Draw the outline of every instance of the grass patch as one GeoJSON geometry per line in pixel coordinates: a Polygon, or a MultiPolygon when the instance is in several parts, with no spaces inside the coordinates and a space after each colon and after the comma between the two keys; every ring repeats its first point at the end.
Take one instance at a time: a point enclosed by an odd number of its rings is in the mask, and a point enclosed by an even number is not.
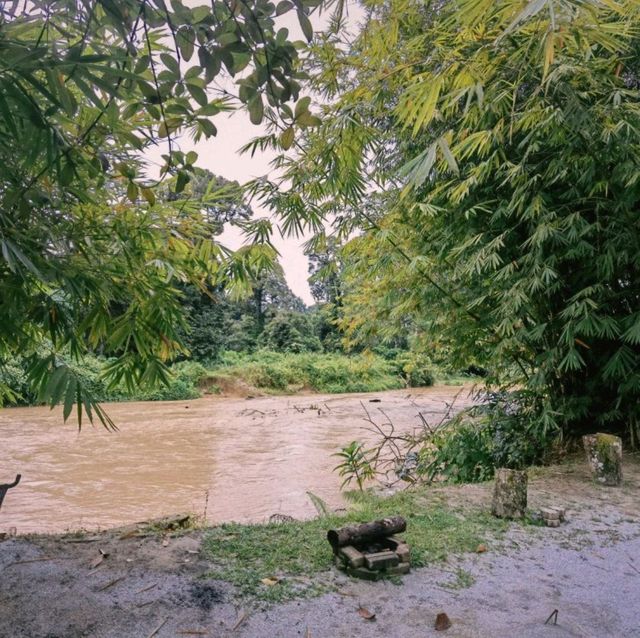
{"type": "Polygon", "coordinates": [[[455,590],[465,589],[470,587],[476,582],[476,578],[469,572],[459,567],[454,573],[454,580],[438,584],[441,586],[448,589],[455,590]]]}
{"type": "Polygon", "coordinates": [[[273,602],[278,602],[296,597],[316,595],[332,587],[326,575],[332,564],[332,553],[326,538],[326,530],[354,522],[362,522],[392,515],[403,515],[407,520],[407,531],[404,536],[411,547],[412,567],[418,567],[444,560],[452,554],[474,551],[479,544],[504,532],[509,525],[480,509],[452,509],[441,503],[425,503],[424,489],[404,491],[383,500],[367,493],[354,495],[351,510],[344,515],[323,517],[311,520],[286,523],[253,525],[225,524],[207,531],[204,541],[204,551],[213,564],[212,575],[235,584],[241,596],[273,602]],[[277,584],[263,584],[262,579],[278,580],[277,584]]]}
{"type": "Polygon", "coordinates": [[[441,372],[436,370],[436,378],[438,383],[447,386],[463,386],[478,383],[482,383],[482,378],[471,375],[461,374],[456,374],[441,372]]]}

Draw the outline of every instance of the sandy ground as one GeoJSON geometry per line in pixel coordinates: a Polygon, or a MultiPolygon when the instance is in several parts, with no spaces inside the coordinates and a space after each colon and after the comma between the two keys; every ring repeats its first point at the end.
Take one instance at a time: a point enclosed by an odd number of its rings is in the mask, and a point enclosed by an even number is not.
{"type": "MultiPolygon", "coordinates": [[[[640,637],[640,462],[626,458],[624,487],[608,488],[593,485],[581,463],[535,471],[530,482],[530,505],[534,507],[555,503],[568,507],[569,522],[557,529],[514,525],[503,539],[490,543],[486,553],[451,557],[447,563],[413,571],[398,585],[389,582],[371,583],[350,580],[332,570],[320,577],[334,582],[336,591],[321,597],[262,608],[237,601],[230,585],[205,578],[209,565],[199,552],[202,531],[178,536],[126,538],[118,530],[88,537],[16,537],[0,541],[0,638],[163,638],[179,636],[340,638],[386,636],[404,638],[435,636],[505,638],[546,637],[640,637]],[[445,633],[434,631],[435,614],[445,611],[453,624],[445,633]],[[364,620],[357,612],[361,605],[377,615],[374,620],[364,620]],[[543,624],[555,608],[558,612],[557,625],[543,624]],[[99,565],[100,551],[110,554],[99,565]]],[[[434,496],[457,503],[489,504],[488,485],[434,489],[434,496]]]]}

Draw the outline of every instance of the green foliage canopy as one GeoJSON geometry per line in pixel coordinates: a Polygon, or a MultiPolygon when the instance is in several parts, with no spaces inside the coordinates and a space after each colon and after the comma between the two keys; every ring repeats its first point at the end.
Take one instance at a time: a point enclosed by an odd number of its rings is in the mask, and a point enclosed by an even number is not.
{"type": "Polygon", "coordinates": [[[307,134],[296,155],[279,160],[292,187],[283,191],[275,183],[262,188],[263,197],[279,210],[290,227],[306,223],[313,228],[346,208],[358,211],[344,223],[357,223],[364,232],[354,249],[360,280],[371,291],[369,303],[344,296],[345,313],[365,325],[379,312],[398,321],[405,315],[425,319],[425,327],[464,357],[483,351],[493,373],[492,382],[521,389],[528,398],[529,425],[541,432],[573,432],[606,427],[638,433],[640,396],[640,231],[638,220],[640,193],[640,95],[638,89],[640,4],[635,0],[608,1],[580,0],[515,1],[464,0],[454,3],[424,3],[411,0],[376,0],[366,3],[367,16],[362,33],[352,42],[341,39],[340,30],[330,31],[314,50],[315,81],[330,101],[320,128],[307,134]],[[389,197],[384,216],[374,216],[358,205],[371,190],[385,190],[389,197]]]}
{"type": "MultiPolygon", "coordinates": [[[[299,100],[301,73],[298,67],[298,47],[276,23],[277,16],[295,10],[306,38],[312,37],[308,15],[317,5],[316,0],[283,1],[276,5],[264,0],[216,0],[205,6],[190,7],[179,0],[18,0],[0,5],[0,256],[0,366],[15,353],[30,358],[28,382],[51,405],[63,401],[65,419],[76,405],[79,418],[95,410],[106,424],[111,423],[86,390],[66,359],[77,360],[90,348],[117,356],[107,375],[110,383],[133,385],[166,379],[165,360],[181,352],[180,329],[183,325],[178,286],[187,280],[198,284],[231,280],[247,287],[243,271],[272,263],[276,254],[259,226],[246,229],[258,241],[235,256],[212,240],[219,228],[202,214],[202,205],[190,206],[184,197],[158,198],[155,192],[158,180],[149,174],[141,157],[151,145],[164,144],[167,150],[160,177],[176,195],[184,192],[195,173],[196,152],[180,152],[176,136],[187,133],[197,140],[217,134],[211,117],[231,108],[246,107],[254,124],[283,117],[291,129],[314,123],[294,123],[294,113],[310,116],[308,99],[299,100]],[[237,95],[215,83],[221,76],[234,79],[237,95]]],[[[0,399],[8,397],[7,387],[0,385],[0,399]]]]}

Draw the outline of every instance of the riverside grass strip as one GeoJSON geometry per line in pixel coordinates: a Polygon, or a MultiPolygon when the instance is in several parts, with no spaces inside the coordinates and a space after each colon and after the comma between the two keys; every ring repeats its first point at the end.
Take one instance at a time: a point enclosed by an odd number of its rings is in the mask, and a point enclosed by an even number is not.
{"type": "Polygon", "coordinates": [[[413,568],[445,560],[451,554],[476,551],[477,547],[504,533],[509,526],[508,522],[492,517],[486,509],[480,506],[453,508],[442,502],[429,500],[428,489],[419,488],[407,490],[383,499],[368,493],[349,493],[351,507],[346,514],[292,522],[250,525],[231,523],[209,529],[204,536],[203,553],[211,562],[209,575],[232,583],[241,597],[269,602],[275,602],[318,595],[334,587],[330,579],[325,577],[332,567],[332,551],[326,539],[326,529],[397,515],[407,518],[406,542],[411,548],[411,561],[413,568]],[[279,578],[278,584],[271,587],[262,584],[261,579],[275,576],[279,578]]]}

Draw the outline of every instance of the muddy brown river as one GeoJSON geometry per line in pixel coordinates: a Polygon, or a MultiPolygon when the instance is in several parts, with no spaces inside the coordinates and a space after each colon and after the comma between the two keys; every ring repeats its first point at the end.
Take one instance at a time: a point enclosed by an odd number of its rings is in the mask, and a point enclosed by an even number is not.
{"type": "Polygon", "coordinates": [[[338,462],[332,454],[353,439],[372,441],[373,435],[367,428],[363,404],[378,424],[390,419],[398,431],[408,431],[419,425],[418,413],[437,422],[457,394],[456,407],[469,403],[469,388],[441,387],[370,394],[281,396],[249,399],[206,398],[192,401],[118,403],[104,406],[120,430],[111,434],[98,425],[84,427],[80,433],[72,422],[62,425],[61,411],[44,408],[13,408],[0,410],[2,449],[0,456],[0,484],[12,481],[17,473],[23,474],[21,484],[8,492],[0,513],[0,531],[15,529],[19,533],[106,528],[188,510],[211,521],[260,522],[276,512],[303,519],[316,513],[306,492],[315,493],[333,507],[341,506],[340,479],[332,470],[338,462]]]}

